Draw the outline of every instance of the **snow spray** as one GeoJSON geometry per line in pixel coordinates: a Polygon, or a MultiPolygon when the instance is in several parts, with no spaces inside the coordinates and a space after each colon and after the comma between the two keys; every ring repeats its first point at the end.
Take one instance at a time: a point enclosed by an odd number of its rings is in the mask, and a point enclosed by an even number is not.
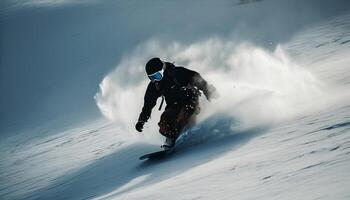
{"type": "MultiPolygon", "coordinates": [[[[124,56],[114,70],[107,75],[100,84],[100,91],[94,96],[100,110],[105,117],[123,127],[126,133],[135,133],[134,127],[142,108],[144,94],[149,80],[144,71],[144,66],[149,58],[156,56],[166,61],[173,62],[178,66],[183,66],[199,72],[208,82],[216,87],[219,97],[208,103],[202,94],[201,103],[201,112],[197,119],[199,123],[219,113],[227,115],[239,120],[241,128],[251,128],[256,126],[273,125],[295,116],[309,107],[318,99],[324,96],[323,89],[324,85],[314,77],[312,73],[292,61],[279,44],[273,51],[266,50],[249,43],[237,43],[216,38],[213,38],[187,45],[174,42],[168,45],[159,41],[151,40],[138,47],[132,52],[124,56]]],[[[157,137],[158,133],[157,123],[161,113],[154,108],[151,118],[146,125],[145,131],[150,138],[157,137]]]]}

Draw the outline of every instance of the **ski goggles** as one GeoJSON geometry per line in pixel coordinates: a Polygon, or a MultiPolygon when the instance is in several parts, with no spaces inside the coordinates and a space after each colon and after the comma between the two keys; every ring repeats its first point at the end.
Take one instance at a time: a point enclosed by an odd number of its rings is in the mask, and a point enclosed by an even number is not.
{"type": "Polygon", "coordinates": [[[156,72],[152,74],[148,75],[148,77],[152,82],[159,81],[163,78],[164,70],[164,69],[161,70],[156,72]]]}

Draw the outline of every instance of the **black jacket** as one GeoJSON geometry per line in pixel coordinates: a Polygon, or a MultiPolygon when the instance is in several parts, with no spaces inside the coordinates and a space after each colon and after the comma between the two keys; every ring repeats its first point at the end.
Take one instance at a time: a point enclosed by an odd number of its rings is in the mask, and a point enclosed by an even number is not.
{"type": "Polygon", "coordinates": [[[183,97],[183,93],[181,91],[181,87],[186,86],[193,86],[203,91],[204,95],[208,98],[209,95],[208,84],[200,75],[199,73],[185,68],[173,65],[172,63],[166,62],[166,68],[163,79],[158,82],[149,82],[144,98],[144,105],[141,112],[139,117],[139,121],[145,122],[149,119],[152,110],[155,105],[158,98],[163,95],[165,99],[167,106],[174,106],[178,105],[181,101],[183,97]]]}

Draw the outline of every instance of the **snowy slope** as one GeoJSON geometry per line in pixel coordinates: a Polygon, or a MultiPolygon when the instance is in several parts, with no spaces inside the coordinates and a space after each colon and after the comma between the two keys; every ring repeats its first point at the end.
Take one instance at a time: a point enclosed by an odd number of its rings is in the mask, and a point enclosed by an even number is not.
{"type": "MultiPolygon", "coordinates": [[[[132,115],[120,120],[116,115],[105,112],[114,97],[103,99],[103,92],[108,93],[108,89],[102,82],[101,89],[106,89],[97,95],[97,102],[106,116],[115,121],[115,123],[100,120],[88,125],[67,130],[52,136],[22,141],[14,139],[1,145],[0,170],[1,180],[0,199],[158,199],[350,199],[350,106],[349,102],[350,66],[350,15],[343,15],[298,33],[291,41],[280,46],[287,54],[274,52],[275,57],[254,48],[251,53],[244,48],[233,55],[252,56],[250,64],[255,67],[254,58],[261,56],[257,61],[269,58],[267,62],[274,66],[280,60],[287,65],[291,61],[313,75],[311,79],[305,71],[292,67],[287,73],[299,73],[290,77],[303,79],[293,82],[301,90],[305,81],[315,88],[306,87],[300,94],[304,95],[308,92],[321,91],[309,96],[291,99],[298,94],[291,88],[287,100],[279,95],[261,101],[241,90],[261,91],[261,88],[256,88],[261,82],[249,86],[242,84],[250,78],[233,83],[239,91],[235,95],[242,94],[241,100],[251,100],[247,97],[255,98],[246,105],[237,100],[233,105],[241,105],[237,112],[221,114],[220,109],[205,111],[197,127],[193,129],[193,136],[175,154],[164,160],[153,162],[142,162],[137,159],[142,154],[159,148],[160,137],[155,134],[130,137],[137,134],[122,126],[136,117],[132,115]],[[265,103],[272,104],[258,110],[265,103]],[[288,109],[292,105],[296,106],[288,109]]],[[[208,46],[208,43],[190,46],[185,53],[177,55],[177,59],[190,60],[189,64],[195,64],[200,58],[201,52],[193,53],[193,49],[208,46]]],[[[272,87],[265,85],[264,89],[273,89],[274,94],[280,90],[290,86],[272,87]]],[[[134,93],[144,89],[144,82],[136,84],[134,93]]],[[[283,80],[275,78],[276,74],[266,74],[283,86],[283,80]]],[[[274,68],[267,69],[282,76],[286,74],[274,68]]],[[[121,112],[131,112],[127,108],[121,109],[117,104],[115,109],[121,112]]],[[[240,66],[246,66],[243,59],[233,62],[240,66]]],[[[145,130],[152,133],[157,128],[150,125],[145,130]]],[[[113,91],[121,89],[116,85],[108,85],[113,91]]],[[[209,45],[216,44],[221,48],[220,43],[209,41],[209,45]]],[[[263,90],[258,99],[267,95],[263,90]]],[[[226,51],[235,52],[228,45],[226,51]]],[[[235,73],[240,68],[234,68],[235,73]]]]}

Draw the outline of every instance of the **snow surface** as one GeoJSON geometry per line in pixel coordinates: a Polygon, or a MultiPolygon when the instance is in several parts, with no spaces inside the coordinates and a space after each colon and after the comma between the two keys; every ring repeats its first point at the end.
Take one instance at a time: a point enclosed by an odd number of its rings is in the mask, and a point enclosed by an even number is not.
{"type": "MultiPolygon", "coordinates": [[[[208,55],[200,50],[207,46],[218,49],[225,47],[230,54],[222,55],[228,66],[233,63],[234,67],[228,69],[227,73],[235,72],[240,73],[241,79],[235,82],[231,95],[236,99],[221,100],[229,97],[221,96],[217,101],[232,107],[209,110],[205,108],[197,126],[191,130],[192,135],[174,154],[163,160],[157,161],[139,161],[138,157],[143,154],[158,149],[162,138],[155,134],[146,134],[129,138],[137,133],[124,126],[136,118],[133,114],[120,120],[114,112],[108,114],[107,110],[119,112],[131,112],[128,106],[114,105],[109,104],[117,97],[107,95],[121,89],[113,71],[101,84],[101,92],[96,95],[96,100],[103,113],[115,123],[102,120],[83,126],[70,129],[50,136],[21,140],[17,138],[0,143],[0,199],[198,199],[350,199],[350,106],[349,102],[350,68],[350,15],[343,15],[298,33],[290,42],[281,45],[272,53],[250,44],[232,49],[229,43],[212,40],[186,47],[176,44],[163,52],[175,53],[177,48],[188,48],[183,53],[176,55],[179,60],[189,64],[204,64],[204,68],[210,65],[212,61],[203,61],[201,55],[208,55]],[[255,71],[260,64],[266,66],[267,74],[251,79],[241,67],[251,65],[255,71]],[[301,93],[297,98],[289,99],[299,94],[282,80],[289,79],[298,79],[293,82],[301,93]],[[267,77],[271,78],[271,84],[260,85],[268,81],[267,77]],[[263,94],[255,96],[257,91],[263,94]],[[253,79],[258,82],[250,83],[253,79]]],[[[135,100],[121,103],[133,104],[146,83],[138,82],[133,85],[133,91],[126,91],[127,95],[135,96],[135,100]]],[[[156,127],[150,124],[158,119],[154,118],[144,132],[155,132],[156,127]]],[[[208,72],[207,76],[211,81],[223,74],[215,74],[211,76],[208,72]]],[[[223,83],[218,82],[218,89],[224,92],[226,88],[223,83]]],[[[152,44],[151,50],[158,50],[162,47],[152,44]]],[[[142,50],[149,48],[146,43],[142,50]]]]}

